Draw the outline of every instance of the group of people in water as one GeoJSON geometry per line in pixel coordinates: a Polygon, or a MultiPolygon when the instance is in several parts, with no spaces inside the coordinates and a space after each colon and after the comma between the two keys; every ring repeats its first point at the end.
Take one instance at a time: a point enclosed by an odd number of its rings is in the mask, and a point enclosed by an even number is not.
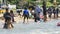
{"type": "Polygon", "coordinates": [[[58,18],[59,16],[58,15],[60,11],[59,8],[49,7],[47,11],[50,19],[51,17],[52,19],[52,13],[53,14],[55,15],[53,16],[54,18],[58,18]]]}
{"type": "MultiPolygon", "coordinates": [[[[5,23],[3,28],[9,29],[7,28],[12,28],[15,27],[11,24],[14,22],[15,22],[14,17],[15,16],[12,9],[11,11],[10,9],[10,13],[8,8],[7,10],[6,8],[6,11],[3,16],[5,20],[5,23]]],[[[43,10],[37,6],[34,7],[34,13],[31,7],[30,10],[29,8],[31,15],[35,16],[34,17],[34,22],[42,21],[40,20],[42,19],[43,20],[44,19],[43,10]]],[[[46,13],[48,14],[48,15],[50,19],[53,12],[54,15],[54,19],[56,16],[58,19],[58,15],[59,9],[57,7],[56,9],[52,7],[50,7],[48,8],[46,13]]],[[[23,13],[22,17],[23,15],[24,19],[23,17],[23,23],[25,23],[25,19],[27,19],[27,23],[30,15],[29,14],[28,8],[26,7],[25,6],[23,13]]],[[[22,12],[22,10],[18,11],[17,10],[18,15],[22,16],[21,15],[20,12],[22,12]]]]}
{"type": "MultiPolygon", "coordinates": [[[[14,16],[13,10],[10,10],[10,13],[8,8],[7,7],[6,11],[3,16],[5,20],[5,23],[3,28],[9,29],[7,28],[13,28],[14,26],[12,24],[14,21],[15,23],[14,16]]],[[[23,23],[25,23],[25,19],[27,18],[27,23],[29,18],[29,13],[28,8],[25,7],[23,13],[22,17],[23,15],[24,19],[23,17],[23,23]]],[[[40,15],[38,14],[41,13],[36,11],[34,15],[33,15],[36,23],[37,21],[38,19],[39,21],[39,17],[36,15],[40,15]]],[[[19,13],[18,11],[19,15],[21,15],[20,12],[19,13]]],[[[38,10],[37,6],[36,9],[38,10]]],[[[22,10],[21,9],[21,11],[22,11],[22,10]]]]}

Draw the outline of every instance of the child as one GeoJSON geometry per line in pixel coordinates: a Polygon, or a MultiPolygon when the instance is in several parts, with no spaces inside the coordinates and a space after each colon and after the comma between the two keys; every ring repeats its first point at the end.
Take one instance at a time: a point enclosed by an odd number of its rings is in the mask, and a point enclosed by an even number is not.
{"type": "Polygon", "coordinates": [[[24,23],[26,18],[27,18],[27,23],[28,21],[29,13],[27,9],[26,7],[23,13],[24,19],[23,23],[24,23]]]}
{"type": "Polygon", "coordinates": [[[14,20],[14,15],[12,9],[10,12],[11,19],[12,17],[12,22],[16,22],[14,20]]]}

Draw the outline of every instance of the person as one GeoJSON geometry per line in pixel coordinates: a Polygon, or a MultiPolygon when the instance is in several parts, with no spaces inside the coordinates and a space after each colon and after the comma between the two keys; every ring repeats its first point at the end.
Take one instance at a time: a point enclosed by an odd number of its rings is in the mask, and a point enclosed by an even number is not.
{"type": "Polygon", "coordinates": [[[56,17],[56,12],[57,14],[56,9],[55,7],[53,11],[54,17],[55,19],[56,17]]]}
{"type": "Polygon", "coordinates": [[[10,12],[11,19],[12,17],[12,22],[15,22],[14,18],[14,14],[12,10],[10,12]]]}
{"type": "Polygon", "coordinates": [[[26,18],[27,18],[27,21],[28,23],[29,13],[27,9],[26,7],[23,12],[24,19],[23,23],[24,23],[26,18]]]}
{"type": "Polygon", "coordinates": [[[58,19],[59,10],[58,7],[56,10],[56,15],[58,19]]]}
{"type": "Polygon", "coordinates": [[[52,7],[49,7],[48,10],[48,14],[50,19],[51,19],[52,13],[52,7]]]}
{"type": "Polygon", "coordinates": [[[40,21],[40,17],[39,17],[41,10],[38,6],[35,6],[34,14],[34,18],[35,20],[33,21],[37,22],[37,20],[40,21]]]}
{"type": "Polygon", "coordinates": [[[8,8],[6,8],[6,11],[3,15],[4,19],[5,17],[5,23],[7,20],[7,16],[10,16],[10,14],[8,10],[8,8]]]}
{"type": "Polygon", "coordinates": [[[5,23],[3,28],[8,28],[8,22],[7,22],[9,19],[10,17],[11,19],[10,14],[8,10],[8,8],[6,8],[6,11],[3,16],[5,20],[5,23]]]}
{"type": "Polygon", "coordinates": [[[18,15],[20,15],[20,10],[17,10],[18,15]]]}

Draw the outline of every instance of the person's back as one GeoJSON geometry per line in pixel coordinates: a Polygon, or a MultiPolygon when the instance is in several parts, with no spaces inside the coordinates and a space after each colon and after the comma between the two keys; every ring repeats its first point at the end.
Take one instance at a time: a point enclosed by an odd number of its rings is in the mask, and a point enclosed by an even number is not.
{"type": "Polygon", "coordinates": [[[53,13],[57,12],[56,11],[55,7],[53,10],[53,13]]]}
{"type": "Polygon", "coordinates": [[[25,9],[23,13],[24,17],[25,15],[29,16],[29,13],[27,9],[25,9]]]}
{"type": "Polygon", "coordinates": [[[35,8],[35,13],[40,13],[42,11],[37,5],[35,8]]]}
{"type": "Polygon", "coordinates": [[[7,19],[8,16],[9,18],[10,14],[7,8],[6,11],[3,16],[5,19],[5,23],[7,19]]]}
{"type": "Polygon", "coordinates": [[[5,18],[9,15],[11,14],[7,12],[4,14],[4,18],[5,18]]]}
{"type": "Polygon", "coordinates": [[[24,23],[26,18],[27,18],[27,23],[28,21],[29,13],[26,7],[24,11],[23,12],[24,20],[23,24],[24,23]]]}
{"type": "Polygon", "coordinates": [[[27,15],[28,13],[27,9],[26,11],[25,9],[24,14],[27,15]]]}
{"type": "Polygon", "coordinates": [[[42,10],[37,6],[35,6],[35,10],[34,15],[35,21],[36,23],[38,19],[38,22],[40,20],[39,16],[41,11],[42,13],[42,10]]]}
{"type": "Polygon", "coordinates": [[[52,7],[49,7],[48,12],[50,15],[52,12],[52,7]]]}
{"type": "Polygon", "coordinates": [[[10,16],[10,14],[7,8],[6,11],[3,16],[5,18],[8,16],[10,16]]]}
{"type": "Polygon", "coordinates": [[[42,9],[38,7],[40,6],[36,6],[35,8],[35,12],[34,12],[37,17],[39,17],[39,13],[42,12],[42,9]]]}

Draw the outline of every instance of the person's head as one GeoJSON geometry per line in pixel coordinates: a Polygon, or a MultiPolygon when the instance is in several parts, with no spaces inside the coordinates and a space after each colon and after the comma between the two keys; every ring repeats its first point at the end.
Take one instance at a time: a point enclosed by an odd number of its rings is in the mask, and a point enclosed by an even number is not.
{"type": "Polygon", "coordinates": [[[22,10],[19,11],[22,12],[22,10]]]}
{"type": "Polygon", "coordinates": [[[29,9],[32,10],[32,8],[29,9]]]}
{"type": "Polygon", "coordinates": [[[27,10],[26,6],[24,9],[27,10]]]}
{"type": "Polygon", "coordinates": [[[12,9],[11,11],[10,9],[10,13],[13,13],[12,9]]]}
{"type": "Polygon", "coordinates": [[[6,12],[9,12],[8,9],[9,8],[6,8],[6,12]]]}

